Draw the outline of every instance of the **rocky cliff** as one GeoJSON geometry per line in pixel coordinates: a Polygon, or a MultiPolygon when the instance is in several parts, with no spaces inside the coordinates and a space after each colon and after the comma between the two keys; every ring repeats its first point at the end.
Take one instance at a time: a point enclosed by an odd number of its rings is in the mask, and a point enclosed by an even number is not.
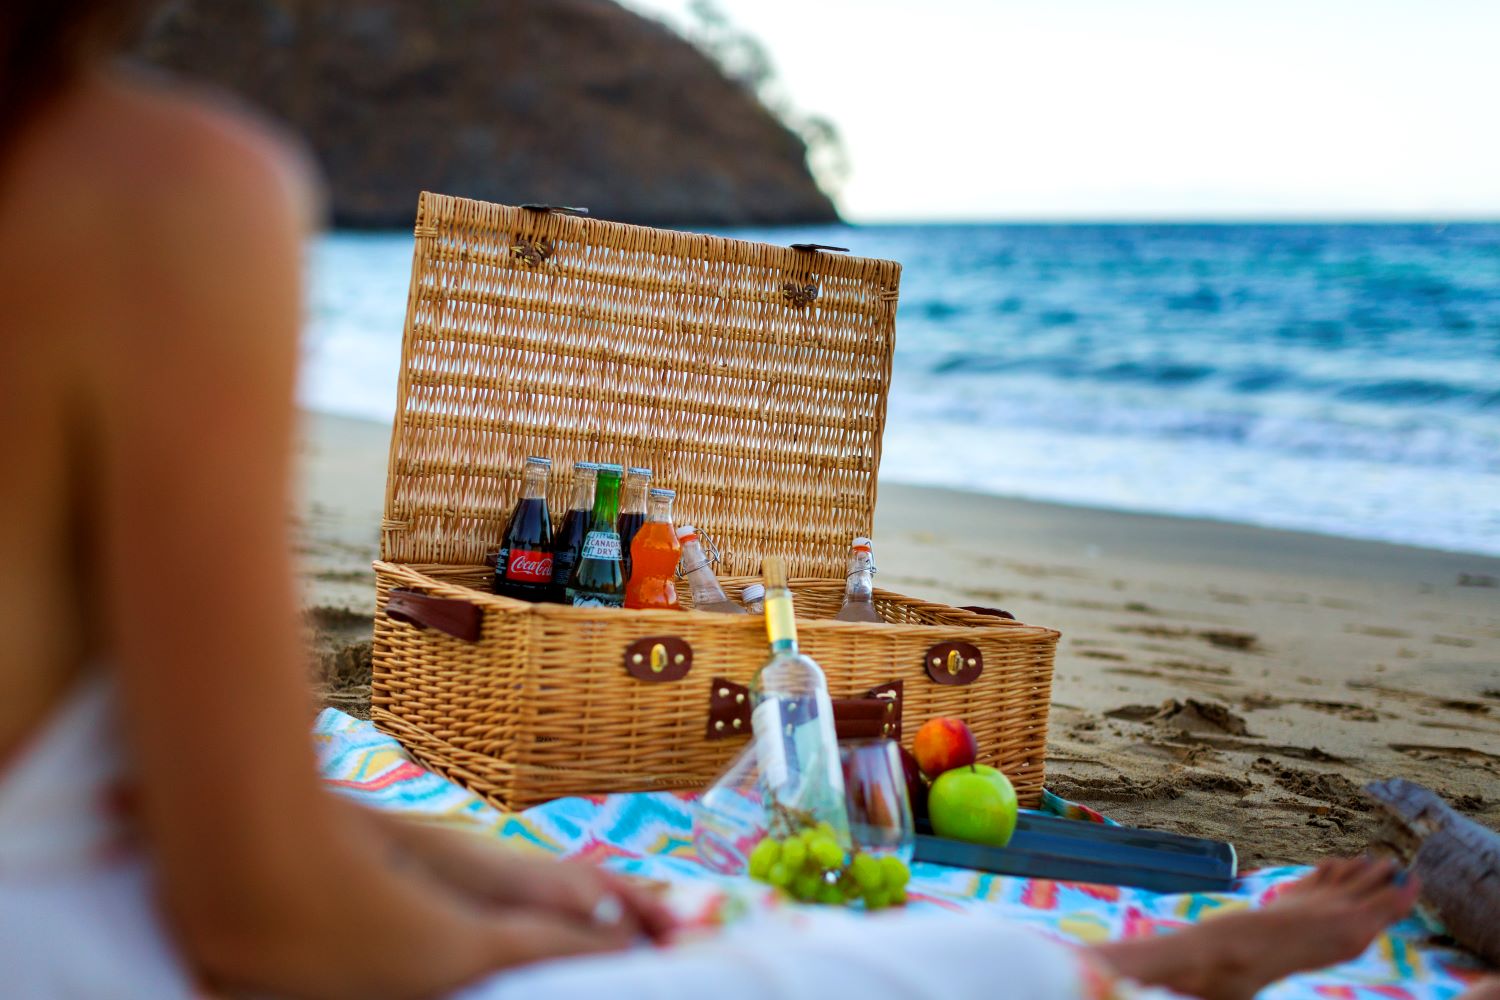
{"type": "Polygon", "coordinates": [[[586,206],[599,217],[654,224],[792,223],[834,220],[836,210],[808,173],[803,142],[697,49],[664,27],[605,0],[177,0],[155,19],[137,50],[150,62],[231,89],[281,119],[304,137],[319,158],[330,188],[335,223],[363,227],[407,226],[421,189],[508,203],[537,202],[586,206]]]}

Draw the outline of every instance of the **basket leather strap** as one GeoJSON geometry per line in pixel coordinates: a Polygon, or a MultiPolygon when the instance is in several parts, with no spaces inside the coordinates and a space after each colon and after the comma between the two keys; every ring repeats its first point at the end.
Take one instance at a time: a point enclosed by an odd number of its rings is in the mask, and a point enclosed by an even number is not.
{"type": "Polygon", "coordinates": [[[431,628],[458,639],[471,642],[480,640],[482,625],[482,610],[475,605],[459,599],[433,597],[413,590],[398,588],[391,591],[385,607],[385,613],[388,618],[420,628],[431,628]]]}
{"type": "MultiPolygon", "coordinates": [[[[872,688],[861,697],[832,700],[836,732],[840,739],[887,738],[900,740],[902,713],[902,682],[898,680],[872,688]]],[[[716,676],[712,681],[706,735],[709,740],[726,738],[749,733],[751,729],[751,701],[748,687],[716,676]]]]}

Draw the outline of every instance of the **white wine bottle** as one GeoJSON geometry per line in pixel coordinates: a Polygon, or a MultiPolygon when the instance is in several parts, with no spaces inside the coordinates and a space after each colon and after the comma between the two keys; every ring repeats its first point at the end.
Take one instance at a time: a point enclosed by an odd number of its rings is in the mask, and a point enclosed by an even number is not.
{"type": "Polygon", "coordinates": [[[841,846],[851,847],[844,782],[831,702],[824,674],[816,661],[799,652],[792,597],[783,560],[769,556],[763,560],[764,614],[771,655],[752,680],[752,724],[754,742],[773,835],[786,835],[822,823],[829,824],[841,846]]]}

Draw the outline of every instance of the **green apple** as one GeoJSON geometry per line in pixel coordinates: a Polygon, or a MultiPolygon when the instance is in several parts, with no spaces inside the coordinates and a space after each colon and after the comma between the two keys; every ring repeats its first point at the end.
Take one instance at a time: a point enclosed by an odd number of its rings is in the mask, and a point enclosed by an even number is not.
{"type": "Polygon", "coordinates": [[[932,783],[928,797],[928,811],[935,834],[947,838],[1002,847],[1008,844],[1016,826],[1018,805],[1015,790],[1007,777],[996,768],[974,764],[944,772],[932,783]]]}

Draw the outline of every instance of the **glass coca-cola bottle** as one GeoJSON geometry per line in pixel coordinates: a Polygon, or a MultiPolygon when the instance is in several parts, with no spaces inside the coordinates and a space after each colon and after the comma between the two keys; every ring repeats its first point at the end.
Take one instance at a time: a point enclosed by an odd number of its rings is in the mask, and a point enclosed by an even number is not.
{"type": "Polygon", "coordinates": [[[520,497],[508,522],[497,562],[492,588],[496,594],[533,602],[540,602],[549,599],[552,579],[552,531],[546,496],[547,481],[551,463],[547,458],[530,457],[526,460],[520,497]]]}
{"type": "Polygon", "coordinates": [[[639,467],[629,467],[626,471],[617,530],[621,541],[624,578],[629,581],[632,571],[631,545],[647,518],[647,492],[652,476],[652,469],[639,467]]]}
{"type": "Polygon", "coordinates": [[[551,602],[570,604],[566,591],[592,521],[598,463],[584,461],[573,464],[573,493],[572,500],[553,542],[553,569],[551,602]]]}

